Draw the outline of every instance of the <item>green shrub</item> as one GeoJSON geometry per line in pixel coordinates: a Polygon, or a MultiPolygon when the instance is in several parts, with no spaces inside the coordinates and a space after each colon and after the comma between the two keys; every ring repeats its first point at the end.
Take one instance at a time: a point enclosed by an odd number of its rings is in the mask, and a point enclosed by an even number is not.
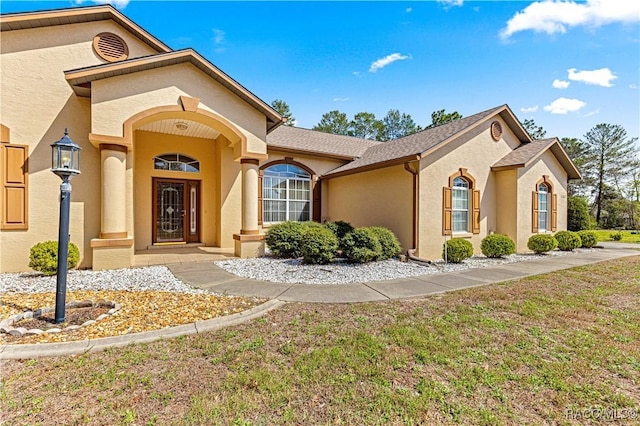
{"type": "Polygon", "coordinates": [[[597,243],[597,236],[595,232],[587,230],[583,230],[578,232],[579,237],[580,235],[581,243],[581,247],[589,248],[594,247],[597,243]]]}
{"type": "Polygon", "coordinates": [[[369,227],[368,229],[376,236],[381,246],[381,256],[376,260],[383,260],[392,258],[401,252],[401,246],[399,241],[395,235],[390,229],[383,227],[369,227]]]}
{"type": "Polygon", "coordinates": [[[585,198],[577,196],[569,196],[567,204],[567,229],[570,231],[577,231],[590,229],[591,225],[591,219],[589,213],[588,201],[585,198]]]}
{"type": "Polygon", "coordinates": [[[324,227],[312,227],[307,228],[302,234],[301,251],[304,263],[311,264],[326,264],[331,262],[335,259],[335,255],[338,248],[338,240],[335,234],[330,230],[324,227]]]}
{"type": "Polygon", "coordinates": [[[481,243],[481,250],[484,255],[489,258],[498,258],[515,253],[515,243],[507,235],[497,234],[492,234],[484,238],[481,243]]]}
{"type": "Polygon", "coordinates": [[[267,232],[266,237],[266,243],[274,256],[285,258],[297,258],[302,255],[301,248],[302,235],[307,229],[321,227],[321,225],[315,222],[303,222],[287,221],[272,226],[267,232]]]}
{"type": "Polygon", "coordinates": [[[573,249],[581,247],[582,243],[580,236],[576,232],[570,231],[560,231],[555,234],[554,238],[557,240],[559,250],[564,251],[572,251],[573,249]]]}
{"type": "MultiPolygon", "coordinates": [[[[32,246],[30,250],[30,258],[29,267],[46,275],[53,275],[57,273],[58,249],[58,241],[45,241],[32,246]]],[[[70,242],[68,246],[68,268],[71,269],[76,267],[79,261],[79,249],[75,244],[70,242]]]]}
{"type": "Polygon", "coordinates": [[[615,241],[621,241],[623,236],[622,232],[618,231],[610,234],[610,238],[615,241]]]}
{"type": "Polygon", "coordinates": [[[326,222],[324,225],[334,233],[338,239],[339,247],[340,250],[344,250],[342,242],[343,238],[350,232],[354,230],[354,227],[350,223],[343,221],[336,221],[334,222],[326,222]]]}
{"type": "Polygon", "coordinates": [[[350,262],[359,263],[366,263],[378,259],[382,254],[382,247],[374,232],[367,228],[356,228],[345,236],[343,240],[344,249],[343,253],[350,262]]]}
{"type": "Polygon", "coordinates": [[[549,234],[537,234],[530,237],[527,244],[528,248],[538,254],[547,252],[555,249],[558,245],[558,243],[554,236],[549,234]]]}
{"type": "Polygon", "coordinates": [[[468,240],[461,238],[453,238],[445,243],[443,247],[443,252],[442,256],[446,259],[448,263],[461,263],[465,259],[471,257],[473,254],[473,245],[468,240]]]}

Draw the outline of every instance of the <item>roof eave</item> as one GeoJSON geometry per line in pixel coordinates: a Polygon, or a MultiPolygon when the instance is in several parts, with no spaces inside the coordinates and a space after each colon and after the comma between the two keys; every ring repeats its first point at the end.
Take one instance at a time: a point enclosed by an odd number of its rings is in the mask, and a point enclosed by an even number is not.
{"type": "Polygon", "coordinates": [[[358,157],[330,153],[319,151],[303,149],[299,149],[293,148],[270,145],[267,142],[267,149],[273,151],[296,154],[305,155],[311,155],[334,159],[346,161],[353,161],[358,157]]]}
{"type": "Polygon", "coordinates": [[[323,179],[329,179],[336,178],[358,173],[375,170],[398,165],[401,165],[407,162],[414,161],[418,161],[421,159],[420,155],[414,154],[411,155],[386,161],[363,166],[339,172],[331,172],[322,176],[323,179]]]}

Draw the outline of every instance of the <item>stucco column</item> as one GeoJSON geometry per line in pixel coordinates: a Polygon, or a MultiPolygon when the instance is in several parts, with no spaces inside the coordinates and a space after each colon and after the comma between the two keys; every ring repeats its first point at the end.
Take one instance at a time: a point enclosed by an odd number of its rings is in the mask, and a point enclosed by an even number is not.
{"type": "Polygon", "coordinates": [[[100,239],[114,239],[127,237],[126,224],[126,165],[127,147],[113,144],[100,144],[102,168],[101,209],[101,226],[100,239]]]}
{"type": "Polygon", "coordinates": [[[242,225],[241,234],[246,235],[259,234],[258,221],[258,214],[259,210],[258,205],[258,177],[259,171],[258,166],[259,162],[255,159],[241,159],[242,177],[242,225]]]}

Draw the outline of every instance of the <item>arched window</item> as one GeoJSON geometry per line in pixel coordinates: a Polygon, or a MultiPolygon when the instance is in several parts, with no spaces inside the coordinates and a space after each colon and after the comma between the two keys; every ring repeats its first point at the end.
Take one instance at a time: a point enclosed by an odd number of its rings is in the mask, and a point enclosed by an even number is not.
{"type": "Polygon", "coordinates": [[[194,173],[198,173],[200,170],[200,164],[198,160],[183,154],[175,153],[171,153],[154,157],[154,169],[158,170],[177,171],[194,173]]]}
{"type": "Polygon", "coordinates": [[[452,193],[452,230],[454,233],[459,232],[469,232],[469,182],[465,179],[461,177],[456,177],[453,182],[452,193]]]}
{"type": "Polygon", "coordinates": [[[462,234],[467,233],[480,234],[480,192],[476,187],[476,182],[473,176],[468,173],[466,169],[460,167],[459,171],[453,174],[449,178],[449,186],[443,188],[443,235],[451,235],[455,233],[462,234]]]}
{"type": "Polygon", "coordinates": [[[538,187],[538,231],[546,231],[548,228],[548,210],[549,188],[545,183],[541,183],[538,187]]]}
{"type": "Polygon", "coordinates": [[[286,220],[297,221],[310,221],[311,195],[311,175],[300,167],[290,164],[277,164],[264,169],[262,180],[263,223],[281,222],[286,220]]]}
{"type": "Polygon", "coordinates": [[[536,184],[535,190],[532,194],[532,232],[534,233],[550,231],[555,232],[557,228],[557,195],[554,190],[554,187],[548,176],[544,175],[536,184]]]}

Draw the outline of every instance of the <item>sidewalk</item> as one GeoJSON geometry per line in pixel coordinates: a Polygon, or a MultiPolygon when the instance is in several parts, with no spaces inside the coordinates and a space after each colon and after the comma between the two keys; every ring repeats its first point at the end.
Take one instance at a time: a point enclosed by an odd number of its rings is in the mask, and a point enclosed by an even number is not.
{"type": "Polygon", "coordinates": [[[640,255],[640,244],[601,243],[602,248],[587,254],[543,257],[539,259],[491,267],[471,269],[465,271],[433,274],[401,279],[355,284],[290,284],[252,280],[233,275],[215,266],[212,262],[172,264],[167,265],[174,275],[186,283],[215,293],[275,299],[287,302],[342,303],[364,302],[423,297],[444,292],[516,279],[628,256],[640,255]]]}
{"type": "Polygon", "coordinates": [[[619,258],[640,255],[640,245],[611,243],[602,243],[603,247],[588,254],[544,257],[540,259],[484,268],[470,269],[465,271],[435,274],[403,279],[356,284],[325,285],[289,284],[250,280],[227,273],[210,262],[199,262],[178,263],[167,265],[178,278],[196,287],[214,292],[271,299],[265,303],[247,311],[226,317],[220,317],[205,321],[152,331],[105,338],[61,343],[0,345],[0,360],[21,359],[78,354],[115,347],[198,333],[242,323],[261,316],[287,302],[336,303],[349,303],[379,301],[398,299],[418,298],[440,293],[506,281],[619,258]]]}

